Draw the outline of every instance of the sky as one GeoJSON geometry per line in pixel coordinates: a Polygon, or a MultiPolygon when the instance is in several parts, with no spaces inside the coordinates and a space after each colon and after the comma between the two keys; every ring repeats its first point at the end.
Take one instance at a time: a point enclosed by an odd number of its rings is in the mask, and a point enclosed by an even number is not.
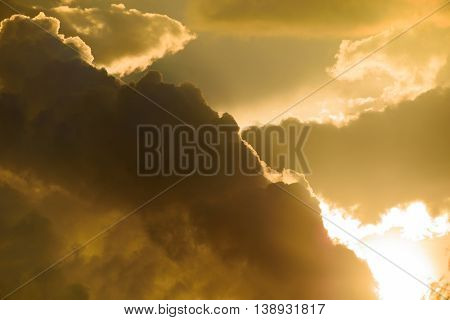
{"type": "MultiPolygon", "coordinates": [[[[450,4],[439,0],[351,1],[298,1],[177,0],[173,1],[139,0],[104,1],[100,0],[0,0],[0,296],[19,299],[448,299],[450,244],[450,151],[447,144],[450,139],[450,4]],[[181,181],[175,176],[137,177],[136,172],[136,127],[142,123],[156,126],[177,125],[180,120],[195,127],[229,125],[240,129],[233,144],[223,142],[221,154],[234,147],[242,151],[266,173],[258,176],[216,174],[212,176],[193,175],[181,181]],[[245,134],[273,128],[280,131],[308,126],[312,128],[303,150],[312,172],[295,172],[296,167],[277,166],[245,134]],[[32,281],[26,281],[71,252],[66,259],[32,281]],[[134,209],[150,199],[154,200],[134,215],[134,209]],[[400,271],[407,269],[421,282],[400,271]]],[[[275,155],[285,150],[274,147],[275,155]]]]}

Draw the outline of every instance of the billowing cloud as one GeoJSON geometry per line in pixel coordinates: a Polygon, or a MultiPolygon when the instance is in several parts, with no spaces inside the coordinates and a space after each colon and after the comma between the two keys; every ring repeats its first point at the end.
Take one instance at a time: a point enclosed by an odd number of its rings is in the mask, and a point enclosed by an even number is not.
{"type": "Polygon", "coordinates": [[[394,105],[402,101],[414,99],[421,94],[438,86],[444,85],[449,78],[445,70],[450,52],[449,28],[438,28],[434,26],[428,26],[411,31],[383,48],[382,50],[377,50],[393,39],[401,30],[392,29],[376,35],[357,40],[343,40],[336,55],[336,62],[326,70],[331,77],[338,77],[333,93],[319,103],[321,113],[317,118],[327,119],[336,122],[345,122],[353,118],[362,112],[369,110],[382,110],[390,105],[394,105]],[[419,45],[424,50],[415,50],[419,45]],[[365,59],[370,54],[369,58],[365,59]]]}
{"type": "Polygon", "coordinates": [[[203,0],[195,0],[190,3],[190,14],[191,22],[199,29],[211,29],[228,33],[237,33],[245,35],[267,35],[280,34],[318,36],[356,36],[367,35],[382,31],[387,26],[398,26],[410,20],[417,20],[423,15],[430,12],[442,3],[438,1],[430,1],[398,0],[389,2],[359,1],[350,1],[346,2],[331,0],[317,2],[313,1],[296,0],[282,1],[269,0],[257,1],[222,0],[215,1],[203,0]]]}
{"type": "MultiPolygon", "coordinates": [[[[382,213],[397,205],[418,201],[426,202],[434,214],[448,211],[450,207],[449,198],[450,179],[449,172],[450,154],[447,147],[450,136],[450,131],[447,123],[450,116],[450,89],[436,88],[411,101],[407,101],[388,107],[382,112],[373,111],[362,113],[359,118],[342,127],[337,127],[331,124],[312,124],[312,129],[304,150],[313,173],[307,178],[315,192],[339,206],[349,209],[356,217],[365,222],[376,222],[382,213]]],[[[303,126],[298,120],[292,119],[284,122],[282,126],[294,125],[303,126]]],[[[270,166],[270,159],[262,159],[268,161],[270,166]]]]}
{"type": "Polygon", "coordinates": [[[154,4],[149,3],[149,9],[144,5],[141,11],[133,8],[139,4],[135,1],[124,1],[133,6],[129,8],[123,3],[107,3],[96,1],[39,1],[25,1],[17,2],[13,0],[5,1],[12,8],[0,3],[0,18],[4,19],[18,13],[33,15],[43,12],[50,16],[55,16],[61,23],[61,33],[74,37],[79,36],[89,45],[93,52],[96,66],[106,68],[111,73],[122,76],[135,72],[144,70],[156,60],[164,56],[175,53],[184,48],[186,44],[196,37],[194,33],[189,30],[181,23],[163,14],[148,13],[154,4]]]}
{"type": "Polygon", "coordinates": [[[121,75],[126,75],[136,71],[143,71],[157,59],[180,50],[190,41],[195,38],[194,34],[179,22],[164,15],[147,13],[134,9],[128,9],[122,4],[112,4],[108,9],[88,8],[74,8],[66,6],[55,7],[51,10],[63,23],[65,33],[80,35],[92,48],[97,66],[104,67],[111,73],[121,75]]]}
{"type": "MultiPolygon", "coordinates": [[[[179,124],[176,120],[127,87],[121,85],[103,70],[98,70],[80,58],[81,54],[66,47],[60,34],[57,39],[35,27],[27,17],[17,16],[3,22],[0,32],[0,77],[2,85],[0,93],[0,197],[10,201],[2,202],[0,264],[3,277],[0,288],[2,296],[114,221],[175,182],[179,177],[161,177],[145,178],[136,176],[136,125],[141,124],[179,124]]],[[[261,176],[249,177],[238,174],[232,176],[190,177],[90,246],[12,296],[18,298],[276,298],[324,299],[329,298],[372,298],[374,294],[372,278],[366,264],[344,247],[331,242],[318,216],[261,176]]],[[[191,125],[235,123],[229,114],[221,117],[207,105],[198,89],[188,84],[177,86],[163,82],[159,73],[151,72],[133,86],[191,125]]],[[[319,205],[306,188],[304,181],[283,187],[318,210],[319,205]]],[[[40,26],[51,29],[55,20],[40,15],[40,26]]],[[[235,144],[224,143],[226,148],[237,147],[250,152],[238,138],[235,144]]]]}

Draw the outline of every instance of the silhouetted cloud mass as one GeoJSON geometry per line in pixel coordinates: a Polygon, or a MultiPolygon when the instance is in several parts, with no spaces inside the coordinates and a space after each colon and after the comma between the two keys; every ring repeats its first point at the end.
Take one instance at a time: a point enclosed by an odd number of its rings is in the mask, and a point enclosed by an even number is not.
{"type": "MultiPolygon", "coordinates": [[[[0,32],[0,213],[0,272],[0,292],[2,296],[137,206],[177,181],[178,177],[136,177],[136,125],[141,124],[177,124],[177,120],[125,86],[121,85],[103,69],[99,70],[88,63],[89,47],[79,38],[67,38],[58,33],[57,20],[40,15],[33,21],[54,35],[50,35],[37,28],[26,16],[15,16],[3,21],[0,32]]],[[[261,176],[249,177],[238,174],[232,176],[190,177],[91,245],[15,294],[12,298],[100,298],[104,299],[175,298],[244,298],[313,299],[374,298],[374,285],[367,265],[346,248],[332,243],[323,227],[321,218],[261,176]]],[[[151,71],[133,87],[194,127],[203,124],[236,124],[230,115],[220,116],[206,104],[199,89],[189,84],[174,85],[163,82],[160,74],[151,71]]],[[[282,186],[318,210],[318,202],[309,194],[304,182],[282,186]]],[[[225,144],[225,148],[248,148],[237,138],[233,145],[225,144]]]]}

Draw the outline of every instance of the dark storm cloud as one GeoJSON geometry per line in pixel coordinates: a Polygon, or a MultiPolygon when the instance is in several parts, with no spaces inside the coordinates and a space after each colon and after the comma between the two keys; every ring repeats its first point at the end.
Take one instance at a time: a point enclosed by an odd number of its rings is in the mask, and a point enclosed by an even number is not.
{"type": "MultiPolygon", "coordinates": [[[[383,112],[366,112],[346,126],[339,128],[330,124],[313,124],[311,133],[304,149],[313,173],[308,178],[314,191],[340,206],[350,207],[354,205],[360,206],[355,212],[361,220],[373,222],[377,220],[384,211],[399,204],[420,200],[426,201],[432,210],[436,213],[449,208],[450,168],[450,154],[449,150],[450,130],[448,123],[450,116],[450,89],[438,88],[425,93],[412,101],[389,107],[383,112]]],[[[302,125],[298,120],[286,120],[282,125],[302,125]]]]}
{"type": "MultiPolygon", "coordinates": [[[[1,288],[2,295],[57,258],[176,181],[178,177],[141,178],[136,176],[136,125],[141,124],[179,124],[176,120],[127,87],[122,86],[104,71],[95,69],[62,43],[31,24],[28,18],[17,16],[3,22],[0,34],[0,76],[2,87],[0,98],[0,166],[10,173],[0,179],[5,186],[0,195],[13,202],[2,213],[2,221],[24,216],[13,223],[2,223],[2,246],[0,267],[3,275],[10,279],[1,288]],[[39,265],[20,264],[21,256],[29,243],[34,244],[32,250],[39,265]],[[36,198],[29,195],[37,189],[34,182],[51,190],[36,198]],[[34,210],[38,213],[29,215],[24,213],[34,210]],[[10,188],[17,196],[9,196],[10,188]]],[[[327,236],[319,217],[262,177],[248,177],[237,174],[231,177],[220,175],[209,177],[192,176],[122,225],[79,254],[18,293],[15,297],[28,298],[82,297],[97,298],[311,298],[374,298],[372,279],[367,266],[346,248],[334,245],[327,236]]],[[[191,125],[235,123],[228,114],[221,117],[206,104],[199,90],[190,84],[177,86],[163,82],[158,73],[150,72],[135,85],[138,90],[191,125]]],[[[318,209],[317,201],[308,193],[303,183],[283,187],[318,209]]],[[[50,30],[55,20],[41,16],[41,25],[50,30]]],[[[237,139],[236,144],[224,146],[241,148],[252,153],[237,139]]],[[[87,49],[78,38],[76,49],[87,49]]]]}
{"type": "MultiPolygon", "coordinates": [[[[12,186],[5,182],[3,171],[0,181],[0,244],[0,254],[2,258],[0,262],[0,293],[2,297],[27,279],[32,277],[41,270],[47,267],[50,261],[55,261],[65,252],[64,243],[54,228],[54,224],[51,220],[51,214],[62,219],[64,215],[57,211],[58,203],[56,199],[64,200],[66,206],[73,203],[70,199],[60,194],[53,193],[48,195],[40,201],[36,201],[35,197],[22,188],[18,190],[16,185],[12,186]]],[[[36,299],[52,297],[56,299],[83,299],[88,297],[87,288],[58,269],[48,277],[36,280],[36,284],[27,289],[27,298],[36,299]]],[[[75,213],[66,209],[70,214],[75,213]]]]}

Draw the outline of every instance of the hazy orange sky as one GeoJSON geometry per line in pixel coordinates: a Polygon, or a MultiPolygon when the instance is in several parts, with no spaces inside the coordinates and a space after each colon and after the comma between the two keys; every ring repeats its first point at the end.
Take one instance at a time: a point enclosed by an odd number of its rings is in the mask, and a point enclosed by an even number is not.
{"type": "Polygon", "coordinates": [[[442,298],[445,289],[430,295],[427,285],[448,286],[450,183],[450,6],[439,0],[351,1],[297,1],[178,0],[174,1],[138,0],[106,1],[100,0],[1,0],[0,5],[0,251],[0,296],[7,294],[156,194],[154,202],[51,270],[14,293],[11,298],[36,299],[361,299],[442,298]],[[193,176],[178,184],[176,176],[144,178],[136,176],[136,127],[141,124],[176,125],[179,119],[191,125],[238,125],[243,133],[268,127],[311,126],[312,130],[304,149],[313,173],[305,176],[288,167],[271,170],[271,160],[239,138],[237,147],[246,150],[265,170],[265,176],[232,175],[193,176]],[[335,227],[332,221],[422,280],[412,279],[335,227]]]}

